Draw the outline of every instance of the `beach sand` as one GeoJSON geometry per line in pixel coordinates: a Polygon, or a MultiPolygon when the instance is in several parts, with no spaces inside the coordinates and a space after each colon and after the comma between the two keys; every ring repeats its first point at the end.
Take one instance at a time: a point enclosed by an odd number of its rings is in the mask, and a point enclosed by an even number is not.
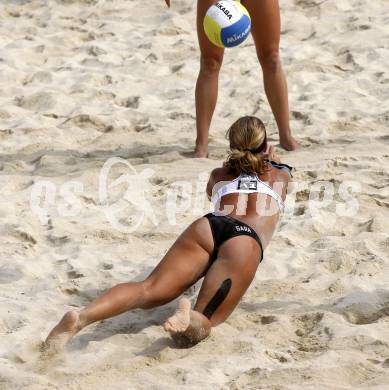
{"type": "MultiPolygon", "coordinates": [[[[113,284],[145,278],[180,233],[195,217],[209,211],[209,204],[200,195],[207,173],[221,163],[228,147],[224,132],[238,116],[259,115],[267,125],[270,141],[277,145],[278,133],[262,87],[262,77],[251,36],[241,47],[226,52],[220,83],[219,100],[211,130],[209,159],[191,159],[195,134],[194,88],[200,60],[195,29],[195,1],[173,0],[171,10],[165,9],[163,1],[1,1],[0,21],[0,389],[387,389],[389,382],[389,136],[388,10],[385,0],[282,1],[282,58],[288,81],[293,132],[303,147],[292,154],[278,150],[283,160],[297,168],[293,179],[304,186],[290,198],[284,217],[249,290],[233,314],[204,341],[190,349],[178,349],[160,326],[173,311],[176,301],[152,311],[137,310],[91,326],[75,337],[64,353],[49,361],[41,358],[39,345],[66,310],[80,308],[113,284]],[[145,187],[146,198],[127,193],[127,200],[121,198],[127,185],[111,185],[108,203],[117,200],[116,209],[104,213],[104,195],[99,194],[99,175],[106,160],[117,157],[108,177],[109,183],[123,174],[139,173],[134,190],[145,187]],[[347,181],[353,182],[355,215],[340,215],[345,204],[338,192],[347,181]],[[320,210],[308,199],[320,189],[322,180],[335,195],[320,210]],[[109,215],[122,227],[112,225],[109,215]],[[40,203],[39,193],[48,195],[40,203]]],[[[195,298],[197,285],[186,294],[195,298]]]]}

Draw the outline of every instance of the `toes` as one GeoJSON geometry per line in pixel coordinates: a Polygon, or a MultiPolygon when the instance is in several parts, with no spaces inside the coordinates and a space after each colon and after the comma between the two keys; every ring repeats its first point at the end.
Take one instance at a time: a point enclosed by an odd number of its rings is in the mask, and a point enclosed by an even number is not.
{"type": "Polygon", "coordinates": [[[165,322],[164,327],[165,331],[167,331],[173,333],[181,332],[185,331],[187,327],[185,326],[175,318],[170,318],[165,322]]]}
{"type": "Polygon", "coordinates": [[[170,321],[170,319],[169,319],[165,322],[164,327],[165,331],[172,332],[174,331],[174,327],[170,321]]]}

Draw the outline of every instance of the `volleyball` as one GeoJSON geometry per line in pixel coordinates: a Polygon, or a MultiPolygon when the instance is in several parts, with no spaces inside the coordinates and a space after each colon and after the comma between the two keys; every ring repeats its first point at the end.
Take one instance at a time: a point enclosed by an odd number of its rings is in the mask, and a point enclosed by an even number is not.
{"type": "Polygon", "coordinates": [[[221,48],[232,47],[239,45],[247,38],[251,30],[251,21],[250,16],[247,10],[240,2],[231,0],[222,0],[211,6],[206,13],[204,20],[204,27],[205,33],[209,40],[215,45],[221,48]]]}

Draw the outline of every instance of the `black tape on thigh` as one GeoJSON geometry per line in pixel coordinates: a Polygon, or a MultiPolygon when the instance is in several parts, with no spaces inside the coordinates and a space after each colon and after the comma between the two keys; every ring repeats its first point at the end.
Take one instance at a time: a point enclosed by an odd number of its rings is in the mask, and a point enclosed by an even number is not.
{"type": "Polygon", "coordinates": [[[231,288],[232,283],[231,279],[227,278],[229,279],[224,280],[220,287],[217,291],[204,310],[203,313],[208,319],[210,319],[219,306],[220,306],[225,299],[229,292],[231,288]]]}

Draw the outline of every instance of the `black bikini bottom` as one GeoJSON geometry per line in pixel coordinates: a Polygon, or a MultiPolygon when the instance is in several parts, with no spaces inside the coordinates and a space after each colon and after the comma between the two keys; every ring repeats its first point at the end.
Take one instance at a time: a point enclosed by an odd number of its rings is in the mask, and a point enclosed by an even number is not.
{"type": "Polygon", "coordinates": [[[203,216],[208,219],[212,232],[214,243],[214,248],[213,252],[210,257],[210,266],[216,259],[221,245],[226,241],[232,238],[237,236],[244,235],[249,236],[256,240],[259,245],[261,249],[261,257],[260,262],[263,258],[263,247],[260,239],[256,232],[252,228],[246,224],[236,219],[229,216],[217,215],[210,213],[203,216]]]}

